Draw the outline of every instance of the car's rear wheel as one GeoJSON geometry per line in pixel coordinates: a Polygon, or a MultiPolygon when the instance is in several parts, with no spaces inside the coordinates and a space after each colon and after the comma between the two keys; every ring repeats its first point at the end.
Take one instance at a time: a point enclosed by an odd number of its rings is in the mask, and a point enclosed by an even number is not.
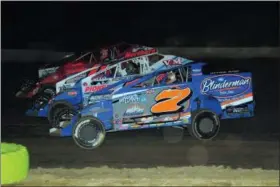
{"type": "Polygon", "coordinates": [[[192,113],[192,122],[188,127],[189,133],[194,137],[200,140],[210,140],[216,137],[219,132],[220,126],[220,121],[219,116],[215,113],[209,110],[204,109],[200,109],[192,113]]]}
{"type": "Polygon", "coordinates": [[[91,116],[86,116],[88,117],[83,117],[73,126],[72,135],[74,142],[81,148],[90,150],[95,149],[102,145],[105,139],[106,133],[104,126],[102,122],[96,118],[91,116]]]}

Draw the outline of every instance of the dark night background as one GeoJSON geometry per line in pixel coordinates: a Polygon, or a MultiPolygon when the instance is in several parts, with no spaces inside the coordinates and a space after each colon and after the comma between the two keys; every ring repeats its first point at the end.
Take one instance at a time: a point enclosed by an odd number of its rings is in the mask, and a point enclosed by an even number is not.
{"type": "MultiPolygon", "coordinates": [[[[279,45],[279,2],[158,2],[1,2],[2,24],[1,41],[2,49],[22,49],[43,47],[58,51],[81,51],[122,41],[150,46],[196,46],[200,47],[209,46],[231,46],[246,47],[269,46],[275,47],[279,45]],[[35,42],[45,44],[45,46],[32,46],[35,42]]],[[[250,132],[279,131],[279,121],[275,120],[278,113],[279,89],[279,59],[218,59],[207,59],[200,57],[206,62],[220,62],[229,64],[233,66],[243,66],[252,71],[254,75],[255,90],[257,94],[257,102],[258,112],[257,117],[249,121],[232,124],[231,130],[240,131],[244,130],[244,124],[251,127],[250,132]]],[[[2,119],[10,123],[14,120],[7,116],[23,115],[24,108],[18,112],[21,101],[15,99],[14,94],[19,88],[19,82],[23,76],[37,76],[37,64],[19,64],[16,62],[7,64],[2,63],[2,119]]]]}
{"type": "Polygon", "coordinates": [[[190,46],[204,46],[208,45],[233,46],[277,46],[279,41],[278,38],[279,9],[278,2],[170,2],[2,2],[2,48],[26,48],[30,42],[46,42],[51,44],[56,48],[60,50],[81,50],[107,44],[111,44],[122,40],[132,43],[141,43],[152,46],[160,46],[165,45],[168,38],[176,36],[181,38],[181,45],[190,46]]]}
{"type": "MultiPolygon", "coordinates": [[[[156,136],[153,130],[145,131],[109,133],[103,147],[90,153],[75,146],[72,138],[50,137],[48,133],[49,128],[47,120],[23,116],[29,102],[23,99],[16,99],[15,94],[20,87],[22,78],[37,79],[37,72],[40,61],[36,63],[1,62],[1,136],[2,141],[18,143],[27,146],[30,153],[30,168],[67,168],[73,177],[71,168],[78,168],[107,166],[111,168],[148,168],[156,166],[177,167],[199,165],[222,166],[234,168],[259,168],[279,170],[279,144],[276,139],[280,132],[279,113],[279,93],[280,67],[279,59],[268,58],[254,58],[250,59],[232,58],[206,58],[202,56],[196,59],[211,63],[222,63],[232,67],[240,67],[250,70],[253,74],[253,87],[255,92],[256,108],[256,116],[250,119],[222,121],[221,132],[215,141],[205,143],[191,138],[186,135],[181,143],[171,145],[163,141],[161,136],[156,136]],[[188,161],[188,155],[198,160],[209,159],[202,163],[193,163],[188,161]],[[202,148],[205,152],[195,148],[202,148]]],[[[45,49],[57,51],[82,51],[122,41],[150,46],[213,47],[259,47],[264,46],[279,47],[279,2],[73,2],[1,2],[2,25],[1,30],[1,41],[2,49],[45,49]]],[[[197,176],[203,178],[204,174],[196,170],[197,176]]],[[[67,172],[56,175],[60,177],[67,176],[67,172]]],[[[105,178],[110,174],[101,170],[105,178]]],[[[222,185],[232,185],[225,180],[222,185]]],[[[246,177],[242,174],[242,180],[246,181],[246,177]]],[[[165,171],[160,173],[164,179],[165,171]]],[[[74,177],[82,177],[81,173],[74,177]]],[[[55,173],[54,169],[48,174],[55,173]]],[[[41,170],[39,174],[46,174],[41,170]]]]}

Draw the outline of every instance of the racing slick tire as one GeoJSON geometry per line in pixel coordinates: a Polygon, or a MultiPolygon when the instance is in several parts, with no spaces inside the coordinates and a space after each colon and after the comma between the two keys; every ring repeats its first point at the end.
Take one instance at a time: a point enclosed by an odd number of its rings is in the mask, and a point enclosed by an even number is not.
{"type": "Polygon", "coordinates": [[[209,110],[205,109],[202,109],[192,112],[192,121],[190,125],[188,126],[188,130],[191,136],[195,137],[196,139],[205,141],[214,139],[218,134],[220,129],[220,121],[219,116],[215,113],[209,110]]]}
{"type": "Polygon", "coordinates": [[[1,143],[1,185],[7,185],[14,184],[20,182],[26,178],[28,174],[29,168],[29,156],[27,148],[21,145],[16,144],[12,143],[1,143]]]}
{"type": "Polygon", "coordinates": [[[92,150],[97,148],[102,145],[105,139],[106,135],[106,131],[102,122],[98,119],[92,116],[86,116],[81,118],[80,118],[76,124],[73,127],[72,133],[72,137],[76,145],[83,149],[92,150]]]}
{"type": "Polygon", "coordinates": [[[53,113],[53,118],[52,116],[51,124],[53,128],[64,128],[69,125],[72,119],[78,112],[74,108],[66,106],[63,106],[65,107],[55,109],[53,113]]]}
{"type": "Polygon", "coordinates": [[[175,127],[169,126],[171,127],[163,127],[162,132],[164,140],[169,143],[177,143],[181,141],[182,141],[182,140],[184,136],[184,128],[180,126],[173,126],[175,127]]]}

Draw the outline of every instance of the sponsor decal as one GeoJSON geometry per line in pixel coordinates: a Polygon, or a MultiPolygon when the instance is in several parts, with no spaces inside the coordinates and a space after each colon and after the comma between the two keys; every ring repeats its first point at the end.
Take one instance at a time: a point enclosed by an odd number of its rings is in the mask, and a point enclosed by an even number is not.
{"type": "Polygon", "coordinates": [[[164,60],[163,63],[168,66],[182,65],[183,59],[181,58],[175,58],[177,59],[164,60]]]}
{"type": "Polygon", "coordinates": [[[139,120],[142,122],[148,123],[152,121],[153,121],[153,117],[144,117],[139,120]]]}
{"type": "Polygon", "coordinates": [[[190,117],[188,116],[185,116],[181,117],[182,122],[187,124],[188,123],[190,122],[190,117]]]}
{"type": "Polygon", "coordinates": [[[201,72],[201,69],[192,69],[192,72],[197,73],[201,72]]]}
{"type": "Polygon", "coordinates": [[[146,97],[143,95],[140,96],[136,94],[131,95],[127,96],[126,96],[120,99],[119,102],[124,104],[135,103],[144,102],[146,101],[146,97]]]}
{"type": "Polygon", "coordinates": [[[89,99],[91,103],[95,101],[102,100],[111,99],[111,95],[94,95],[89,98],[89,99]]]}
{"type": "Polygon", "coordinates": [[[132,126],[131,124],[131,128],[138,128],[142,125],[137,124],[133,124],[132,126]]]}
{"type": "Polygon", "coordinates": [[[133,80],[129,82],[126,82],[125,86],[131,85],[132,84],[139,80],[139,78],[134,80],[133,80]]]}
{"type": "Polygon", "coordinates": [[[182,108],[184,106],[178,106],[178,102],[179,103],[186,99],[190,96],[192,92],[190,88],[186,88],[184,89],[180,89],[164,90],[157,95],[155,99],[157,103],[152,106],[151,108],[151,112],[154,113],[158,113],[156,114],[170,112],[175,112],[182,108]]]}
{"type": "Polygon", "coordinates": [[[167,74],[165,73],[163,73],[159,75],[156,77],[157,82],[159,83],[165,78],[167,74]]]}
{"type": "Polygon", "coordinates": [[[139,105],[135,104],[128,108],[124,114],[124,116],[135,116],[140,115],[144,113],[144,107],[143,107],[139,105]]]}
{"type": "Polygon", "coordinates": [[[123,130],[128,129],[129,125],[127,124],[120,124],[119,127],[119,129],[123,130]]]}
{"type": "Polygon", "coordinates": [[[85,87],[85,91],[83,92],[87,93],[96,92],[101,90],[107,87],[107,85],[98,85],[94,86],[89,86],[85,87]]]}
{"type": "Polygon", "coordinates": [[[154,92],[154,90],[152,89],[148,89],[146,92],[146,94],[153,94],[154,92]]]}
{"type": "Polygon", "coordinates": [[[68,95],[71,96],[76,96],[77,94],[77,92],[75,91],[72,91],[68,92],[68,95]]]}
{"type": "Polygon", "coordinates": [[[245,113],[249,112],[249,111],[248,107],[229,107],[226,109],[227,113],[245,113]]]}
{"type": "Polygon", "coordinates": [[[117,119],[113,121],[115,125],[116,124],[121,125],[122,124],[122,120],[121,119],[117,119]]]}
{"type": "Polygon", "coordinates": [[[166,117],[162,120],[165,121],[173,121],[173,118],[171,117],[166,117]]]}
{"type": "Polygon", "coordinates": [[[194,73],[196,74],[192,74],[192,76],[201,76],[203,74],[201,73],[194,73]]]}
{"type": "Polygon", "coordinates": [[[142,50],[144,49],[140,50],[139,50],[135,52],[128,52],[126,53],[124,58],[132,58],[136,57],[150,54],[158,52],[157,51],[156,49],[142,50]]]}
{"type": "Polygon", "coordinates": [[[231,97],[236,96],[242,94],[247,91],[250,87],[251,83],[251,79],[250,77],[246,77],[239,75],[219,75],[217,76],[209,77],[205,79],[201,82],[200,90],[202,94],[215,96],[216,97],[231,97]]]}

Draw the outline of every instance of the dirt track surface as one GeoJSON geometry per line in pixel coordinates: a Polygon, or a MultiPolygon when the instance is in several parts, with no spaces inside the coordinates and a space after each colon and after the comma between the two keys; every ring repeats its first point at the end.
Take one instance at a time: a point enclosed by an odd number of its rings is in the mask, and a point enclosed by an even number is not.
{"type": "Polygon", "coordinates": [[[2,129],[2,141],[14,142],[22,144],[28,147],[31,159],[31,168],[58,168],[56,167],[69,168],[100,167],[105,166],[116,168],[145,168],[161,166],[169,167],[174,166],[216,166],[223,165],[227,167],[248,169],[255,168],[270,169],[279,170],[279,142],[276,140],[263,141],[249,140],[245,140],[241,137],[236,135],[222,135],[215,141],[204,143],[193,139],[186,135],[183,141],[175,144],[171,144],[164,141],[159,132],[155,131],[127,132],[115,133],[107,134],[107,138],[103,146],[95,150],[90,151],[82,149],[76,146],[71,138],[48,137],[47,134],[43,135],[47,129],[32,126],[28,128],[12,127],[2,129]],[[33,131],[33,136],[29,132],[27,136],[27,131],[33,131]]]}

